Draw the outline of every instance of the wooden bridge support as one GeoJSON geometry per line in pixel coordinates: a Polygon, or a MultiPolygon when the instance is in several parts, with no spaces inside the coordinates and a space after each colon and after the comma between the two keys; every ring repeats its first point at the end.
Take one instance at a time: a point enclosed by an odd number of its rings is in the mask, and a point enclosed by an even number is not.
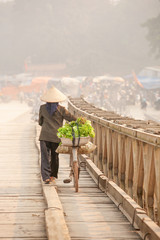
{"type": "Polygon", "coordinates": [[[74,114],[78,116],[83,116],[90,120],[95,130],[95,138],[90,140],[98,146],[94,153],[89,156],[97,167],[101,170],[108,179],[112,180],[132,198],[146,211],[149,217],[159,225],[160,225],[160,124],[153,122],[147,122],[128,118],[124,118],[116,114],[98,109],[84,101],[83,99],[70,99],[69,106],[69,110],[74,114]]]}

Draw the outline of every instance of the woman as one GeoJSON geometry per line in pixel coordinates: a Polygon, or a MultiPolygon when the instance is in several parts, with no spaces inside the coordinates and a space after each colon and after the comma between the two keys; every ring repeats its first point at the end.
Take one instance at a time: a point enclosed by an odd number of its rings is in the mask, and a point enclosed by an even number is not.
{"type": "Polygon", "coordinates": [[[39,125],[42,126],[40,135],[39,140],[40,140],[41,158],[41,172],[43,181],[47,184],[48,184],[56,178],[58,178],[59,158],[59,154],[55,152],[59,144],[60,140],[57,136],[57,132],[58,128],[62,127],[64,119],[68,121],[72,121],[77,119],[72,115],[71,115],[67,109],[59,104],[59,102],[66,100],[66,96],[57,89],[53,87],[47,91],[41,98],[42,101],[46,102],[46,104],[40,106],[39,115],[39,125]]]}

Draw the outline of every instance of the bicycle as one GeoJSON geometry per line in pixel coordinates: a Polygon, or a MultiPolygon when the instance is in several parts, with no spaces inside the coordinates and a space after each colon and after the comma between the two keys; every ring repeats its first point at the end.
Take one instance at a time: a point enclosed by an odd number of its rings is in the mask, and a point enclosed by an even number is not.
{"type": "Polygon", "coordinates": [[[62,138],[61,140],[63,145],[72,147],[72,150],[70,154],[70,163],[71,171],[70,169],[69,179],[66,179],[62,182],[66,183],[70,183],[72,180],[73,177],[73,182],[75,189],[76,192],[78,192],[79,188],[79,183],[80,167],[80,163],[78,155],[78,150],[79,146],[85,145],[89,140],[89,137],[82,137],[80,138],[75,138],[75,140],[74,142],[69,139],[62,138]]]}

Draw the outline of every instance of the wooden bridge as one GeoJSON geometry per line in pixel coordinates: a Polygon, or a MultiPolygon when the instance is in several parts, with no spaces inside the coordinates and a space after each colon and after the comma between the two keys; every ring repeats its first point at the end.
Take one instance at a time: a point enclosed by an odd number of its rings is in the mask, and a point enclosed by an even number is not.
{"type": "Polygon", "coordinates": [[[0,131],[0,174],[1,178],[0,197],[0,239],[26,239],[30,240],[37,239],[69,240],[70,239],[78,240],[131,239],[151,239],[156,240],[160,239],[160,137],[160,124],[152,121],[140,121],[129,118],[124,118],[112,112],[108,112],[98,109],[81,99],[70,99],[68,109],[77,116],[84,116],[91,120],[96,132],[96,136],[93,142],[98,146],[92,155],[81,155],[81,161],[84,163],[80,173],[80,188],[78,193],[75,192],[72,183],[64,184],[63,179],[69,176],[69,160],[66,154],[60,156],[60,164],[59,177],[55,184],[45,185],[41,182],[40,169],[40,159],[38,138],[40,129],[34,122],[28,121],[29,114],[24,117],[11,122],[1,124],[0,131]]]}

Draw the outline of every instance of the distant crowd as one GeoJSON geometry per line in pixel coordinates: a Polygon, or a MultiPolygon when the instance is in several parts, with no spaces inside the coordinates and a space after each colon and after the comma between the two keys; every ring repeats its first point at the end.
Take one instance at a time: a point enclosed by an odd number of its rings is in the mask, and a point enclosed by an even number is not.
{"type": "MultiPolygon", "coordinates": [[[[157,110],[160,110],[160,89],[154,90],[147,90],[138,85],[133,79],[116,78],[105,76],[99,77],[84,77],[70,78],[52,79],[47,82],[45,88],[50,88],[53,85],[65,94],[65,95],[77,98],[82,96],[87,101],[93,104],[98,107],[106,109],[110,111],[114,111],[118,113],[123,115],[127,106],[131,105],[135,105],[140,106],[143,110],[150,106],[157,110]]],[[[41,89],[39,84],[38,86],[38,90],[34,91],[36,86],[32,84],[32,88],[28,88],[29,92],[20,90],[22,91],[17,92],[17,86],[9,84],[11,85],[5,87],[6,93],[10,90],[9,94],[4,95],[4,86],[0,86],[0,102],[5,102],[9,101],[13,99],[17,99],[21,102],[25,102],[32,107],[33,120],[38,120],[38,115],[39,107],[42,103],[40,100],[40,96],[44,90],[44,86],[41,89]],[[13,95],[11,98],[11,93],[13,95]]]]}
{"type": "Polygon", "coordinates": [[[103,108],[117,112],[121,114],[123,114],[125,111],[126,106],[131,105],[140,105],[141,109],[146,109],[148,105],[150,105],[157,110],[160,110],[160,89],[158,90],[147,90],[139,86],[135,81],[125,80],[123,82],[123,79],[108,81],[102,80],[104,81],[94,81],[94,79],[85,79],[87,80],[83,82],[81,90],[81,94],[84,96],[87,101],[93,103],[95,106],[103,108]]]}

